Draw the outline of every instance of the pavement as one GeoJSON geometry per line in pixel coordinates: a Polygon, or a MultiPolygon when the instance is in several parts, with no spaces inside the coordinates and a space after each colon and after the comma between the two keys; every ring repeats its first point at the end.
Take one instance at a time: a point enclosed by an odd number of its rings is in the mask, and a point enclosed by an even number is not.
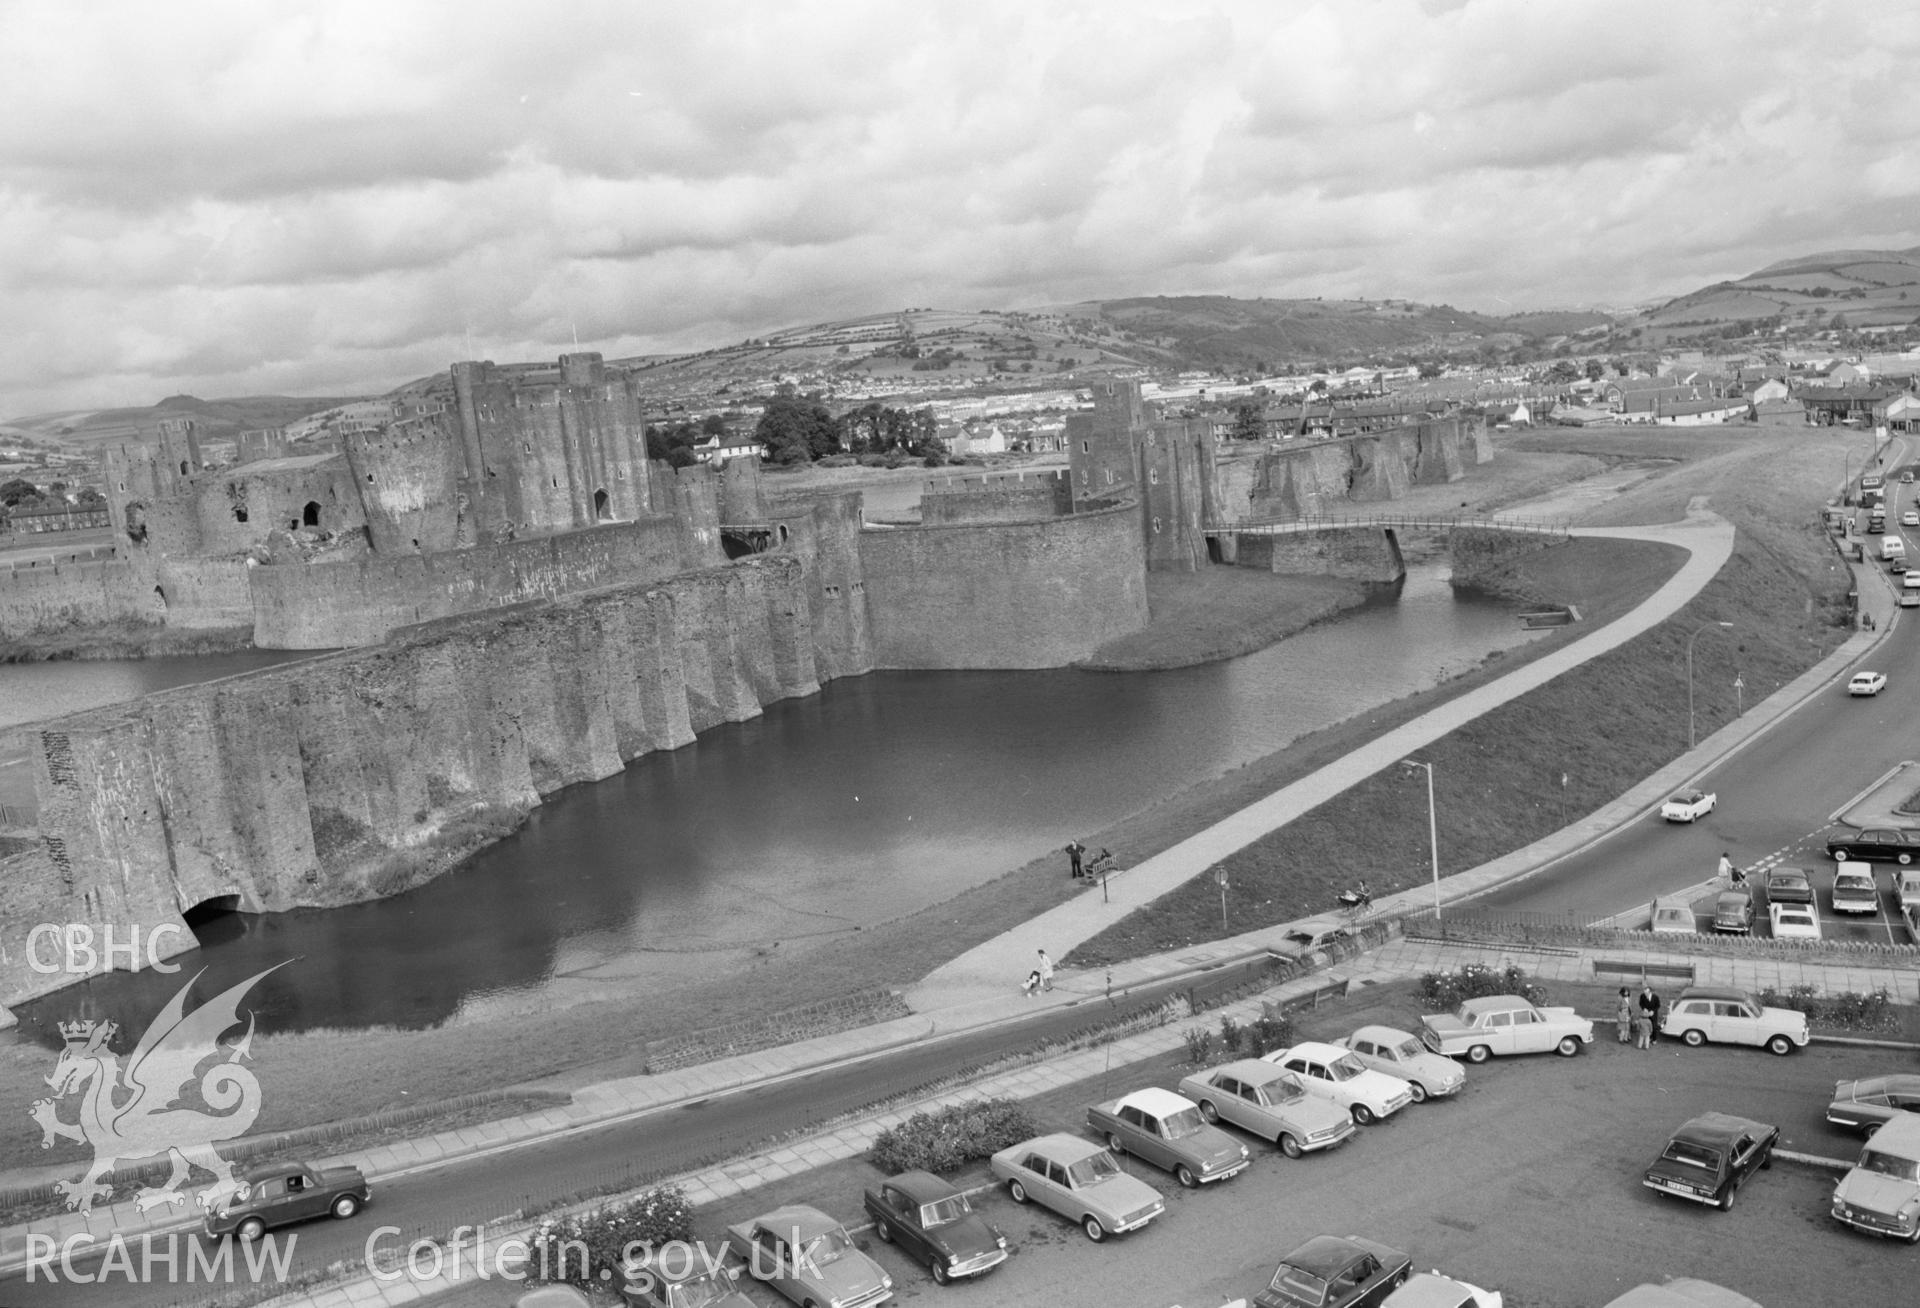
{"type": "MultiPolygon", "coordinates": [[[[1060,957],[1107,925],[1334,794],[1407,757],[1461,724],[1652,627],[1683,607],[1731,555],[1734,528],[1695,501],[1684,522],[1656,528],[1586,529],[1575,534],[1668,541],[1689,549],[1689,559],[1670,581],[1632,613],[1405,725],[1113,879],[1108,902],[1090,892],[937,969],[907,993],[911,1016],[656,1075],[624,1078],[581,1088],[569,1105],[324,1160],[357,1165],[375,1180],[532,1145],[560,1133],[591,1129],[683,1103],[882,1055],[1026,1017],[1046,1007],[1088,1006],[1090,1022],[1107,999],[1153,983],[1198,976],[1226,962],[1275,951],[1293,924],[1283,924],[1095,971],[1059,970],[1050,991],[1030,998],[1018,987],[1039,947],[1060,957]]],[[[1525,849],[1425,887],[1376,900],[1376,918],[1463,900],[1542,869],[1592,843],[1745,744],[1820,688],[1841,677],[1896,624],[1894,594],[1876,565],[1854,564],[1863,611],[1874,613],[1875,629],[1859,631],[1820,664],[1606,807],[1525,849]]],[[[1595,953],[1691,965],[1698,981],[1755,988],[1809,984],[1827,992],[1886,988],[1901,1003],[1920,1003],[1920,961],[1905,967],[1888,958],[1872,966],[1662,954],[1656,951],[1533,950],[1397,939],[1334,970],[1357,982],[1406,977],[1472,962],[1516,961],[1545,982],[1595,979],[1595,953]]],[[[926,1103],[677,1179],[695,1203],[706,1203],[863,1152],[878,1131],[926,1103]]],[[[1151,1057],[1184,1042],[1171,1025],[1002,1074],[928,1102],[1035,1094],[1088,1077],[1108,1064],[1151,1057]]],[[[195,1224],[124,1202],[83,1214],[64,1214],[0,1231],[0,1274],[23,1267],[29,1234],[65,1239],[186,1229],[195,1224]]],[[[459,1265],[451,1262],[437,1283],[363,1276],[273,1301],[288,1308],[346,1308],[405,1303],[461,1283],[459,1265]]],[[[1267,1001],[1325,983],[1325,976],[1306,976],[1268,993],[1267,1001]]],[[[1220,1012],[1258,1016],[1261,1001],[1248,1001],[1220,1012]]]]}

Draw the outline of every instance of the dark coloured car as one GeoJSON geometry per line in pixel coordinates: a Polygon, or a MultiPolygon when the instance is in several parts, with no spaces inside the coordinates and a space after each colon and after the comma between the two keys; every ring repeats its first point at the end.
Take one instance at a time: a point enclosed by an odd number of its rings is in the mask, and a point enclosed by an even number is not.
{"type": "Polygon", "coordinates": [[[865,1190],[864,1205],[880,1241],[897,1244],[908,1257],[928,1269],[935,1282],[945,1286],[951,1279],[981,1275],[1007,1260],[1008,1243],[1004,1235],[974,1212],[966,1196],[946,1181],[926,1171],[908,1171],[888,1179],[877,1188],[865,1190]]]}
{"type": "Polygon", "coordinates": [[[1660,1155],[1647,1170],[1643,1184],[1656,1191],[1731,1211],[1738,1188],[1753,1172],[1770,1167],[1772,1152],[1780,1134],[1777,1127],[1723,1113],[1706,1113],[1687,1122],[1674,1133],[1660,1155]]]}
{"type": "Polygon", "coordinates": [[[1411,1260],[1407,1254],[1361,1237],[1320,1235],[1309,1240],[1281,1260],[1267,1287],[1254,1297],[1259,1308],[1375,1308],[1410,1276],[1411,1260]]]}
{"type": "Polygon", "coordinates": [[[1754,911],[1751,895],[1745,888],[1721,891],[1716,898],[1713,928],[1716,932],[1750,934],[1754,918],[1754,911]]]}
{"type": "Polygon", "coordinates": [[[1826,1111],[1826,1121],[1871,1135],[1883,1124],[1897,1115],[1920,1113],[1920,1074],[1896,1073],[1836,1083],[1834,1097],[1826,1111]]]}
{"type": "Polygon", "coordinates": [[[1908,864],[1920,855],[1920,831],[1878,828],[1839,833],[1828,840],[1826,847],[1828,855],[1837,860],[1851,860],[1908,864]]]}
{"type": "Polygon", "coordinates": [[[1805,870],[1797,867],[1781,867],[1775,869],[1767,875],[1765,886],[1768,903],[1783,903],[1812,905],[1815,901],[1814,892],[1810,878],[1805,870]]]}
{"type": "Polygon", "coordinates": [[[242,1188],[215,1205],[203,1220],[207,1234],[215,1237],[234,1234],[247,1241],[258,1239],[267,1229],[328,1215],[342,1219],[351,1217],[369,1200],[370,1190],[364,1175],[355,1167],[341,1167],[319,1171],[303,1163],[281,1162],[251,1166],[241,1170],[242,1188]]]}

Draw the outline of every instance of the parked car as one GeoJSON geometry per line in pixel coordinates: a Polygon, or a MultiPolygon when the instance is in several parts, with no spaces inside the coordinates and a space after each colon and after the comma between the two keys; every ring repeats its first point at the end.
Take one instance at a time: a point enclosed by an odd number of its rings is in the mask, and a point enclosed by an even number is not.
{"type": "Polygon", "coordinates": [[[1762,1308],[1758,1302],[1736,1292],[1712,1283],[1692,1278],[1675,1278],[1660,1285],[1646,1283],[1635,1287],[1607,1303],[1603,1308],[1762,1308]]]}
{"type": "Polygon", "coordinates": [[[1249,1165],[1248,1148],[1205,1120],[1196,1103],[1171,1091],[1150,1087],[1087,1109],[1089,1129],[1104,1137],[1113,1155],[1131,1154],[1174,1175],[1186,1189],[1236,1176],[1249,1165]]]}
{"type": "Polygon", "coordinates": [[[874,1222],[875,1235],[883,1242],[897,1245],[911,1260],[927,1267],[934,1281],[943,1286],[953,1279],[978,1276],[1007,1261],[1008,1241],[1002,1233],[974,1212],[966,1195],[949,1182],[929,1172],[916,1170],[899,1174],[864,1192],[864,1209],[874,1222]]]}
{"type": "Polygon", "coordinates": [[[1813,905],[1815,898],[1810,877],[1804,869],[1796,867],[1778,867],[1769,873],[1765,883],[1766,895],[1770,905],[1774,903],[1791,903],[1813,905]]]}
{"type": "Polygon", "coordinates": [[[1292,924],[1284,933],[1278,948],[1280,952],[1296,956],[1324,950],[1351,938],[1352,932],[1347,921],[1323,917],[1315,917],[1292,924]]]}
{"type": "Polygon", "coordinates": [[[1920,1074],[1894,1073],[1835,1083],[1834,1097],[1825,1114],[1829,1123],[1858,1130],[1870,1136],[1888,1121],[1907,1114],[1920,1114],[1920,1074]]]}
{"type": "Polygon", "coordinates": [[[1466,1078],[1464,1070],[1451,1060],[1429,1052],[1413,1034],[1390,1027],[1372,1025],[1363,1027],[1335,1043],[1351,1051],[1364,1067],[1403,1079],[1410,1086],[1415,1102],[1452,1095],[1462,1090],[1466,1078]]]}
{"type": "Polygon", "coordinates": [[[1348,1111],[1308,1093],[1297,1076],[1276,1065],[1257,1059],[1242,1059],[1182,1079],[1179,1092],[1197,1102],[1203,1117],[1210,1122],[1223,1120],[1273,1142],[1289,1158],[1338,1145],[1355,1135],[1357,1129],[1348,1111]]]}
{"type": "Polygon", "coordinates": [[[1698,923],[1690,900],[1682,895],[1658,897],[1650,905],[1650,930],[1656,934],[1679,934],[1692,935],[1698,933],[1698,923]]]}
{"type": "Polygon", "coordinates": [[[1675,794],[1662,805],[1661,816],[1668,822],[1693,822],[1713,811],[1717,801],[1717,794],[1695,790],[1687,790],[1675,794]]]}
{"type": "Polygon", "coordinates": [[[1920,527],[1920,510],[1909,508],[1902,512],[1900,520],[1903,526],[1912,527],[1920,527]]]}
{"type": "Polygon", "coordinates": [[[1920,906],[1920,867],[1900,870],[1897,876],[1895,891],[1896,898],[1900,907],[1920,906]]]}
{"type": "Polygon", "coordinates": [[[1592,1021],[1577,1016],[1571,1007],[1539,1007],[1514,994],[1466,999],[1454,1014],[1422,1017],[1421,1041],[1433,1052],[1449,1056],[1465,1056],[1470,1063],[1484,1063],[1490,1056],[1552,1051],[1571,1058],[1593,1039],[1592,1021]]]}
{"type": "Polygon", "coordinates": [[[1877,914],[1879,910],[1877,886],[1870,864],[1843,862],[1837,867],[1832,892],[1832,904],[1835,912],[1877,914]]]}
{"type": "Polygon", "coordinates": [[[1743,887],[1720,892],[1716,898],[1713,928],[1715,932],[1746,934],[1751,932],[1754,916],[1753,900],[1750,892],[1743,887]]]}
{"type": "Polygon", "coordinates": [[[1296,1074],[1308,1093],[1330,1100],[1347,1110],[1357,1124],[1363,1126],[1387,1117],[1414,1101],[1411,1086],[1402,1078],[1367,1069],[1350,1051],[1338,1045],[1319,1042],[1307,1042],[1263,1055],[1263,1059],[1296,1074]]]}
{"type": "MultiPolygon", "coordinates": [[[[739,1271],[730,1265],[709,1265],[705,1259],[690,1259],[685,1267],[678,1266],[676,1260],[668,1259],[671,1268],[662,1265],[662,1260],[654,1258],[643,1267],[629,1267],[620,1292],[628,1308],[758,1308],[739,1287],[739,1271]]],[[[581,1298],[579,1308],[590,1308],[587,1299],[581,1298]]],[[[515,1308],[529,1308],[523,1303],[517,1303],[515,1308]]]]}
{"type": "Polygon", "coordinates": [[[1698,986],[1685,988],[1662,1012],[1661,1031],[1696,1047],[1706,1042],[1733,1043],[1763,1047],[1778,1055],[1786,1055],[1810,1043],[1807,1015],[1795,1010],[1765,1006],[1746,991],[1731,988],[1698,986]]]}
{"type": "Polygon", "coordinates": [[[1874,828],[1835,835],[1828,840],[1826,847],[1828,856],[1840,861],[1887,862],[1905,865],[1913,862],[1920,853],[1920,831],[1896,829],[1874,828]]]}
{"type": "Polygon", "coordinates": [[[1771,932],[1775,939],[1820,939],[1822,934],[1817,914],[1812,904],[1772,903],[1769,907],[1771,932]]]}
{"type": "Polygon", "coordinates": [[[1643,1184],[1656,1191],[1731,1211],[1737,1190],[1754,1171],[1771,1167],[1771,1154],[1780,1134],[1777,1127],[1729,1114],[1710,1112],[1691,1119],[1679,1128],[1646,1173],[1643,1184]]]}
{"type": "Polygon", "coordinates": [[[1503,1308],[1503,1295],[1436,1273],[1415,1273],[1382,1302],[1382,1308],[1503,1308]]]}
{"type": "Polygon", "coordinates": [[[1920,1244],[1920,1116],[1904,1115],[1881,1126],[1868,1141],[1857,1162],[1835,1188],[1830,1210],[1831,1216],[1859,1230],[1902,1238],[1920,1244]]]}
{"type": "Polygon", "coordinates": [[[1137,1230],[1165,1211],[1162,1197],[1152,1186],[1123,1172],[1107,1150],[1070,1134],[1058,1133],[1038,1137],[994,1153],[989,1164],[994,1175],[1007,1183],[1009,1194],[1016,1204],[1034,1201],[1079,1224],[1090,1240],[1099,1242],[1108,1236],[1137,1230]]]}
{"type": "Polygon", "coordinates": [[[1353,1308],[1379,1305],[1391,1291],[1409,1279],[1412,1260],[1404,1253],[1360,1236],[1315,1236],[1281,1259],[1267,1287],[1254,1297],[1257,1308],[1353,1308]]]}
{"type": "Polygon", "coordinates": [[[836,1304],[841,1308],[868,1308],[892,1298],[893,1280],[879,1264],[858,1249],[843,1225],[826,1213],[807,1205],[787,1205],[745,1222],[727,1227],[746,1261],[748,1273],[798,1305],[836,1304]]]}
{"type": "MultiPolygon", "coordinates": [[[[521,1294],[514,1299],[512,1308],[593,1308],[592,1302],[579,1289],[566,1285],[550,1285],[539,1287],[521,1294]]],[[[629,1303],[642,1302],[629,1297],[629,1303]]]]}
{"type": "MultiPolygon", "coordinates": [[[[1848,684],[1848,695],[1853,696],[1875,696],[1886,686],[1887,677],[1881,673],[1869,671],[1864,671],[1854,674],[1848,684]]],[[[1902,561],[1896,558],[1895,562],[1902,561]]]]}
{"type": "Polygon", "coordinates": [[[318,1170],[303,1162],[284,1161],[251,1165],[240,1170],[241,1187],[208,1209],[202,1221],[206,1234],[214,1238],[232,1234],[247,1242],[258,1239],[267,1229],[329,1215],[340,1220],[352,1217],[370,1198],[369,1182],[358,1168],[347,1166],[318,1170]]]}

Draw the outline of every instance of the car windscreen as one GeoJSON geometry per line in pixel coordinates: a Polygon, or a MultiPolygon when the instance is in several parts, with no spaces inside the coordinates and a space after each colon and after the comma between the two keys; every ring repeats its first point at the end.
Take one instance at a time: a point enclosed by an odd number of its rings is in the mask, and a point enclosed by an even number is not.
{"type": "Polygon", "coordinates": [[[1118,1165],[1108,1152],[1102,1151],[1069,1165],[1068,1172],[1070,1181],[1077,1188],[1089,1187],[1119,1174],[1118,1165]]]}
{"type": "Polygon", "coordinates": [[[1292,1073],[1270,1080],[1261,1088],[1266,1102],[1271,1105],[1283,1104],[1300,1099],[1305,1095],[1304,1087],[1292,1073]]]}
{"type": "Polygon", "coordinates": [[[921,1206],[922,1227],[931,1228],[957,1221],[971,1212],[970,1204],[964,1195],[956,1195],[921,1206]]]}
{"type": "Polygon", "coordinates": [[[1862,1155],[1859,1165],[1861,1170],[1909,1182],[1920,1182],[1920,1161],[1869,1148],[1862,1155]]]}
{"type": "Polygon", "coordinates": [[[737,1292],[733,1284],[722,1271],[710,1278],[706,1277],[669,1286],[668,1301],[670,1308],[715,1308],[737,1292]]]}
{"type": "Polygon", "coordinates": [[[1663,1160],[1712,1171],[1717,1170],[1719,1161],[1718,1156],[1713,1150],[1691,1142],[1675,1140],[1669,1143],[1662,1156],[1663,1160]]]}
{"type": "Polygon", "coordinates": [[[1180,1139],[1194,1135],[1203,1130],[1204,1123],[1197,1107],[1190,1107],[1179,1111],[1163,1119],[1167,1139],[1180,1139]]]}
{"type": "Polygon", "coordinates": [[[1417,1040],[1410,1038],[1393,1047],[1392,1052],[1397,1059],[1404,1060],[1415,1058],[1423,1054],[1423,1048],[1417,1040]]]}
{"type": "Polygon", "coordinates": [[[843,1230],[837,1229],[816,1236],[805,1246],[804,1253],[805,1259],[817,1266],[822,1266],[835,1262],[853,1248],[850,1238],[843,1230]]]}
{"type": "Polygon", "coordinates": [[[1366,1069],[1350,1054],[1334,1060],[1327,1065],[1332,1078],[1337,1081],[1346,1081],[1363,1075],[1366,1069]]]}

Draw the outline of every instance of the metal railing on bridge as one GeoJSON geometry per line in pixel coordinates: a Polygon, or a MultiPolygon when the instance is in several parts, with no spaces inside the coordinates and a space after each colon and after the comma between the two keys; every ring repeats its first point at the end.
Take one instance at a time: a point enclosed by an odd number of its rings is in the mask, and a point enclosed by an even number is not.
{"type": "Polygon", "coordinates": [[[1202,529],[1208,533],[1270,534],[1274,535],[1345,529],[1445,530],[1474,529],[1566,537],[1570,532],[1570,521],[1563,519],[1541,519],[1509,516],[1433,515],[1317,515],[1290,519],[1254,519],[1206,524],[1202,529]]]}

